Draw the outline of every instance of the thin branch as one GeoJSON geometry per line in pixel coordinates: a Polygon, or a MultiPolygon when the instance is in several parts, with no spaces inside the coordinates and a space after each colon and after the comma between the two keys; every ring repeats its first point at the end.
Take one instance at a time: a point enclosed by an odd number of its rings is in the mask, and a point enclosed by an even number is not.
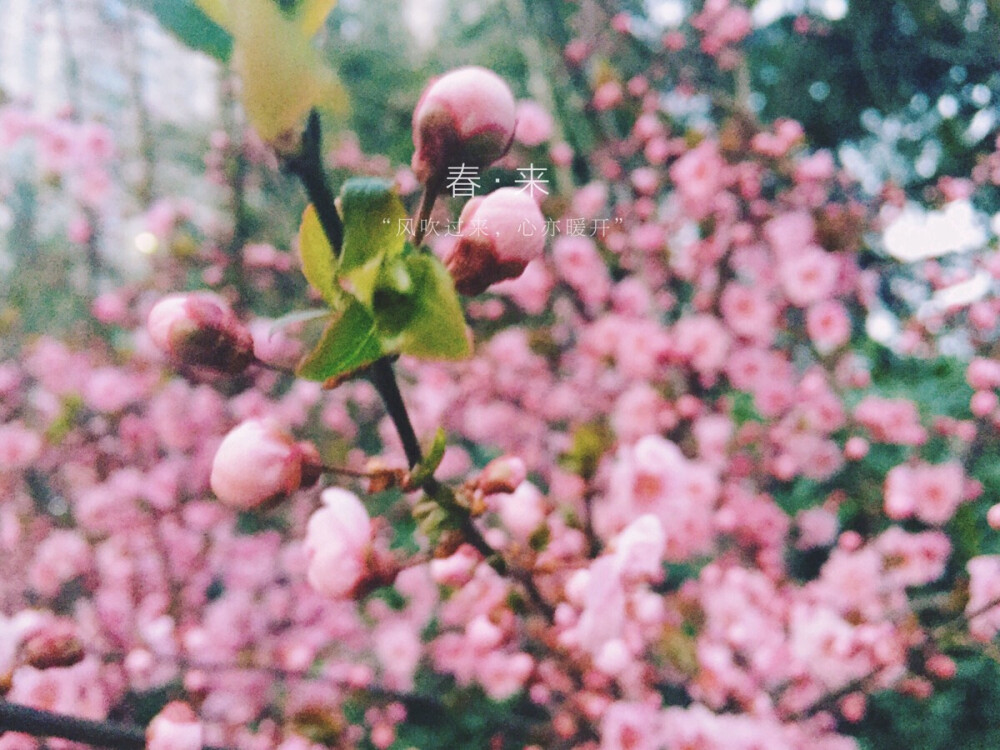
{"type": "MultiPolygon", "coordinates": [[[[37,737],[58,738],[84,743],[92,746],[125,750],[143,750],[146,746],[145,730],[139,727],[110,722],[82,719],[0,700],[0,732],[9,731],[27,734],[37,737]]],[[[223,750],[206,746],[205,750],[223,750]]]]}
{"type": "Polygon", "coordinates": [[[369,378],[379,394],[392,421],[400,437],[410,468],[414,467],[423,460],[423,454],[403,400],[392,368],[392,364],[389,358],[384,357],[376,361],[369,370],[369,378]]]}
{"type": "Polygon", "coordinates": [[[333,249],[335,256],[339,257],[343,241],[343,225],[336,208],[334,195],[326,176],[323,166],[321,143],[321,127],[318,113],[314,109],[310,114],[306,128],[303,134],[300,153],[286,160],[287,168],[300,179],[315,210],[320,223],[333,249]]]}

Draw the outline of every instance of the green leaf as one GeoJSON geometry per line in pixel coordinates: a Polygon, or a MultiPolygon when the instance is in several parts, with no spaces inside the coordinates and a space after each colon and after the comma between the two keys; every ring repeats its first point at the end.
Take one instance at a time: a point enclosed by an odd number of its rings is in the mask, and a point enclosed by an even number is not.
{"type": "Polygon", "coordinates": [[[439,427],[435,435],[434,441],[431,446],[424,460],[415,468],[411,474],[411,481],[414,486],[422,486],[425,482],[431,478],[443,459],[447,445],[447,437],[445,431],[439,427]]]}
{"type": "Polygon", "coordinates": [[[347,307],[328,325],[315,349],[300,363],[296,373],[304,378],[323,382],[348,375],[375,361],[384,353],[376,331],[375,321],[365,307],[352,298],[347,307]]]}
{"type": "Polygon", "coordinates": [[[233,42],[231,35],[202,12],[192,0],[138,0],[138,5],[153,14],[164,28],[179,38],[183,43],[192,48],[203,52],[224,62],[228,61],[231,55],[233,42]]]}
{"type": "Polygon", "coordinates": [[[417,288],[411,275],[407,262],[398,257],[393,259],[386,258],[380,266],[371,291],[370,306],[373,311],[380,333],[387,337],[394,337],[401,333],[413,319],[418,305],[417,288]]]}
{"type": "Polygon", "coordinates": [[[414,286],[415,310],[399,340],[401,352],[419,357],[441,359],[460,359],[471,355],[471,347],[466,334],[466,325],[462,309],[450,274],[437,258],[427,253],[416,252],[405,257],[405,262],[414,286]]]}
{"type": "Polygon", "coordinates": [[[406,233],[403,228],[407,219],[407,214],[390,181],[372,178],[353,178],[344,183],[338,202],[344,225],[344,239],[341,261],[341,269],[346,272],[363,266],[380,255],[391,257],[401,255],[406,241],[406,233]]]}
{"type": "Polygon", "coordinates": [[[310,204],[304,211],[300,228],[299,239],[300,253],[302,260],[303,273],[312,287],[318,291],[326,302],[335,308],[338,304],[342,294],[336,284],[337,261],[328,239],[320,223],[314,206],[310,204]]]}

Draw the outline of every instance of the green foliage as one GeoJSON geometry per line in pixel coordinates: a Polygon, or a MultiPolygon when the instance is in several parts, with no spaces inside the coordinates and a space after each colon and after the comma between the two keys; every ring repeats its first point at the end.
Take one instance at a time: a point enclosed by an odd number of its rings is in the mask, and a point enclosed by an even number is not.
{"type": "Polygon", "coordinates": [[[560,465],[566,470],[574,473],[586,479],[592,478],[596,472],[600,459],[614,442],[614,436],[608,425],[603,422],[594,422],[579,426],[573,433],[570,449],[560,457],[560,465]]]}
{"type": "Polygon", "coordinates": [[[216,24],[203,13],[192,0],[135,0],[139,6],[154,14],[164,28],[174,34],[186,45],[210,55],[224,62],[229,60],[232,50],[232,38],[229,33],[216,24]]]}
{"type": "Polygon", "coordinates": [[[893,163],[872,165],[887,170],[915,191],[942,175],[968,174],[978,154],[991,147],[991,137],[977,141],[968,135],[969,124],[984,105],[970,94],[976,86],[985,86],[995,98],[1000,92],[1000,45],[1000,18],[995,11],[997,0],[990,0],[992,14],[983,14],[974,1],[960,0],[946,5],[935,0],[851,0],[846,17],[833,23],[821,18],[813,19],[809,33],[798,33],[789,17],[755,31],[748,42],[748,60],[753,89],[762,95],[762,115],[766,121],[785,116],[800,121],[813,145],[836,148],[846,141],[868,141],[865,150],[880,148],[879,162],[887,158],[893,163]],[[934,105],[945,95],[958,107],[954,115],[941,115],[934,105]],[[893,119],[893,132],[904,131],[902,136],[879,133],[879,122],[893,119]],[[926,153],[937,154],[931,166],[916,167],[917,160],[926,153]]]}
{"type": "Polygon", "coordinates": [[[418,486],[422,485],[433,476],[443,458],[447,445],[447,435],[443,429],[439,428],[436,433],[434,440],[424,459],[418,466],[414,467],[411,478],[412,483],[418,486]]]}
{"type": "Polygon", "coordinates": [[[410,706],[409,720],[397,727],[398,735],[394,748],[419,748],[423,750],[449,750],[457,748],[497,747],[506,750],[519,750],[531,742],[530,725],[545,718],[541,711],[522,695],[500,702],[491,701],[480,689],[457,689],[452,679],[421,670],[416,676],[416,695],[433,696],[442,702],[440,706],[410,706]]]}
{"type": "Polygon", "coordinates": [[[472,351],[467,337],[464,316],[450,275],[445,267],[432,255],[424,253],[412,253],[406,259],[406,265],[414,286],[415,306],[412,317],[400,339],[400,351],[414,356],[426,358],[460,359],[469,355],[472,351]]]}
{"type": "Polygon", "coordinates": [[[303,273],[310,285],[332,306],[337,305],[340,297],[339,291],[335,285],[337,262],[332,248],[320,224],[315,207],[310,204],[304,211],[299,236],[299,244],[303,273]]]}
{"type": "Polygon", "coordinates": [[[341,192],[339,209],[344,219],[344,240],[340,268],[341,272],[350,272],[380,257],[393,258],[402,253],[406,241],[400,223],[407,218],[407,212],[389,182],[380,179],[364,178],[353,178],[346,182],[341,192]]]}
{"type": "MultiPolygon", "coordinates": [[[[958,659],[957,677],[940,687],[930,699],[922,701],[892,693],[883,693],[872,698],[865,718],[854,731],[863,750],[939,750],[992,750],[1000,746],[1000,724],[997,720],[995,708],[1000,700],[1000,665],[985,656],[958,659]]],[[[848,724],[844,730],[852,731],[848,724]]]]}
{"type": "Polygon", "coordinates": [[[311,380],[324,381],[352,373],[370,364],[382,356],[383,352],[377,334],[374,318],[360,303],[352,299],[325,329],[318,344],[299,366],[297,375],[311,380]]]}
{"type": "Polygon", "coordinates": [[[787,513],[792,516],[803,510],[813,507],[821,503],[824,498],[823,486],[818,482],[803,478],[799,478],[777,490],[773,494],[775,502],[787,513]]]}
{"type": "Polygon", "coordinates": [[[973,392],[965,379],[966,364],[957,358],[941,356],[931,359],[898,356],[884,347],[872,344],[866,352],[873,362],[872,373],[873,385],[880,394],[887,397],[902,397],[914,401],[917,405],[932,408],[935,414],[945,414],[957,419],[970,419],[969,402],[973,392]]]}
{"type": "Polygon", "coordinates": [[[403,353],[426,358],[459,359],[471,354],[463,312],[450,275],[435,256],[411,247],[398,227],[407,215],[390,181],[358,178],[346,181],[337,203],[345,227],[342,254],[338,260],[320,225],[315,210],[306,209],[300,233],[304,272],[310,283],[332,307],[334,316],[314,350],[301,363],[297,373],[304,378],[323,381],[349,376],[387,354],[403,353]]]}

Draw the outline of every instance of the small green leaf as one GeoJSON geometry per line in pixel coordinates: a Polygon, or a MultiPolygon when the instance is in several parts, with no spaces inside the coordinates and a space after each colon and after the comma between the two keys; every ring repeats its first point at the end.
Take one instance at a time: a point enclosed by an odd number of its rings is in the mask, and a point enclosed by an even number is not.
{"type": "Polygon", "coordinates": [[[299,243],[303,272],[310,285],[319,292],[325,301],[332,306],[337,306],[341,295],[336,283],[336,272],[337,262],[332,248],[320,223],[314,206],[310,204],[304,211],[299,236],[299,243]]]}
{"type": "Polygon", "coordinates": [[[560,456],[559,462],[561,467],[586,479],[592,478],[596,472],[601,458],[614,443],[614,435],[610,427],[602,421],[596,421],[581,425],[574,430],[570,449],[560,456]]]}
{"type": "Polygon", "coordinates": [[[179,38],[183,43],[192,48],[204,52],[225,63],[231,56],[233,40],[229,33],[210,19],[192,0],[138,0],[138,5],[153,14],[164,28],[179,38]]]}
{"type": "Polygon", "coordinates": [[[431,478],[443,459],[447,445],[447,437],[445,431],[439,427],[435,435],[434,441],[424,460],[414,469],[411,475],[411,482],[416,486],[422,486],[425,482],[431,478]]]}
{"type": "Polygon", "coordinates": [[[326,381],[352,373],[378,359],[384,353],[376,331],[375,321],[367,310],[352,298],[346,308],[328,325],[315,349],[300,363],[296,373],[303,378],[319,381],[326,381]]]}
{"type": "Polygon", "coordinates": [[[340,267],[346,272],[361,267],[380,254],[389,257],[401,254],[406,241],[406,233],[403,229],[407,218],[406,212],[390,181],[372,178],[353,178],[344,183],[338,202],[344,225],[344,241],[340,267]]]}
{"type": "Polygon", "coordinates": [[[416,252],[405,257],[405,261],[414,286],[415,311],[400,338],[400,349],[404,353],[423,358],[450,359],[460,359],[471,355],[471,347],[466,332],[465,318],[450,274],[437,258],[427,253],[416,252]]]}
{"type": "Polygon", "coordinates": [[[380,332],[384,335],[390,337],[398,335],[412,320],[417,308],[416,288],[407,264],[402,258],[385,258],[377,274],[371,296],[371,306],[380,332]]]}

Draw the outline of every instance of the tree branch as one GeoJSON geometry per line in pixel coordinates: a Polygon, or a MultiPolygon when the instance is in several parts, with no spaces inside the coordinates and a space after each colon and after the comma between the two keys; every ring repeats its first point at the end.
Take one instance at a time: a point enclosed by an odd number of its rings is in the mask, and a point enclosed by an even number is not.
{"type": "Polygon", "coordinates": [[[286,160],[287,168],[300,179],[311,202],[315,208],[320,223],[333,249],[335,256],[339,257],[343,240],[343,225],[336,208],[334,195],[327,179],[323,165],[321,147],[321,127],[318,113],[314,109],[310,114],[307,125],[302,137],[301,147],[298,154],[286,160]]]}
{"type": "MultiPolygon", "coordinates": [[[[7,731],[18,732],[38,737],[59,738],[83,743],[98,747],[126,750],[143,750],[146,746],[145,730],[141,728],[117,723],[88,720],[41,710],[0,700],[0,733],[7,731]]],[[[223,750],[220,748],[206,747],[205,750],[223,750]]]]}

